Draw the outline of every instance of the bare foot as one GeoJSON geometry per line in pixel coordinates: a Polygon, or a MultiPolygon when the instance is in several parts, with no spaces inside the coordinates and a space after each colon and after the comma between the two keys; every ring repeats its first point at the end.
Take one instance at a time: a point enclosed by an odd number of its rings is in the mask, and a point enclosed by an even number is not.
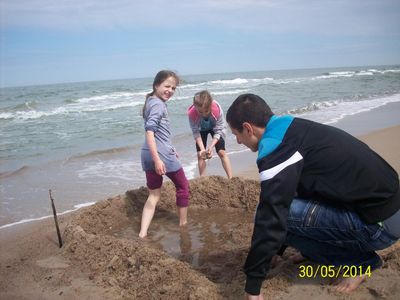
{"type": "Polygon", "coordinates": [[[147,237],[147,232],[146,234],[144,233],[139,233],[139,238],[144,239],[148,238],[147,237]]]}
{"type": "Polygon", "coordinates": [[[183,221],[180,221],[180,222],[179,226],[183,226],[187,225],[187,220],[183,221]]]}
{"type": "Polygon", "coordinates": [[[367,276],[366,278],[367,275],[360,275],[362,276],[344,278],[336,285],[335,290],[339,292],[343,292],[348,293],[356,289],[362,282],[366,280],[367,276]]]}

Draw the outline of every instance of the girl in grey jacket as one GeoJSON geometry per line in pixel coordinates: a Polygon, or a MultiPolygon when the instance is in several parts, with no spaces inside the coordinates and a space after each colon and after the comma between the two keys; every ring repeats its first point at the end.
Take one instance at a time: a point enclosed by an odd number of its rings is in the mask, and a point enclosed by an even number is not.
{"type": "Polygon", "coordinates": [[[164,174],[170,178],[176,187],[176,203],[180,220],[179,224],[182,226],[187,224],[187,210],[189,203],[189,184],[175,150],[171,142],[171,134],[169,126],[169,120],[166,102],[172,97],[179,82],[178,76],[173,71],[160,71],[156,76],[153,83],[153,91],[147,95],[143,110],[144,126],[146,138],[141,151],[141,157],[142,167],[146,174],[146,178],[149,195],[143,209],[140,232],[139,237],[143,238],[147,236],[147,232],[155,212],[156,205],[160,199],[161,195],[161,188],[164,174]]]}

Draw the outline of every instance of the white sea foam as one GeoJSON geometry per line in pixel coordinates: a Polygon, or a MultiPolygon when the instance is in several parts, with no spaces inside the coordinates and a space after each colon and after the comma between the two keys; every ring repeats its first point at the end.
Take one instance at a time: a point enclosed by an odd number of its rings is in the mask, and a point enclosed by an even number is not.
{"type": "Polygon", "coordinates": [[[304,108],[304,112],[300,109],[294,114],[299,117],[311,119],[315,121],[327,124],[335,123],[347,116],[354,115],[362,112],[369,111],[389,103],[396,102],[400,102],[400,94],[396,94],[390,96],[361,101],[347,101],[349,102],[339,101],[313,103],[304,108]]]}
{"type": "Polygon", "coordinates": [[[381,70],[373,69],[367,69],[369,70],[349,71],[344,71],[330,72],[326,74],[314,77],[312,80],[327,79],[338,78],[345,77],[364,76],[372,76],[376,74],[396,73],[400,73],[400,69],[381,70]]]}
{"type": "Polygon", "coordinates": [[[337,78],[344,77],[353,77],[355,74],[355,72],[330,72],[329,74],[325,75],[318,76],[314,78],[312,78],[312,80],[325,79],[337,78]]]}
{"type": "Polygon", "coordinates": [[[80,98],[64,105],[48,111],[35,110],[35,109],[24,111],[6,112],[0,113],[0,119],[16,119],[23,120],[36,119],[60,115],[79,114],[89,112],[106,111],[139,106],[143,105],[143,98],[146,93],[115,93],[107,95],[96,96],[87,98],[80,98]],[[140,95],[140,97],[136,96],[140,95]]]}
{"type": "Polygon", "coordinates": [[[12,113],[7,112],[3,112],[1,113],[0,114],[0,119],[5,119],[3,120],[12,119],[14,118],[14,114],[12,113]]]}
{"type": "Polygon", "coordinates": [[[234,78],[236,79],[228,80],[221,80],[211,81],[211,83],[221,85],[233,85],[244,84],[248,83],[248,79],[238,78],[234,78]]]}
{"type": "Polygon", "coordinates": [[[185,164],[183,168],[187,179],[194,179],[195,177],[196,172],[197,168],[197,161],[193,161],[188,164],[185,164]]]}
{"type": "Polygon", "coordinates": [[[127,181],[131,182],[138,170],[142,171],[141,170],[141,166],[139,162],[135,162],[130,160],[116,159],[112,160],[98,161],[90,162],[86,162],[81,169],[77,171],[77,174],[80,179],[97,178],[101,177],[102,178],[115,179],[127,181]]]}
{"type": "Polygon", "coordinates": [[[212,90],[224,89],[226,91],[227,88],[234,88],[237,86],[245,87],[249,87],[260,84],[265,83],[270,83],[274,81],[274,79],[269,77],[263,78],[250,78],[248,79],[240,78],[217,80],[201,82],[194,84],[185,84],[179,87],[182,91],[186,92],[188,90],[192,91],[196,91],[200,89],[204,89],[206,88],[212,90]]]}
{"type": "Polygon", "coordinates": [[[226,95],[233,95],[243,93],[245,93],[249,91],[249,89],[236,89],[234,90],[222,91],[218,91],[212,92],[212,95],[219,95],[217,96],[226,95]]]}
{"type": "Polygon", "coordinates": [[[370,71],[359,71],[361,72],[354,74],[357,76],[370,76],[374,75],[374,72],[370,71]]]}
{"type": "Polygon", "coordinates": [[[80,103],[85,103],[85,104],[93,102],[97,103],[99,102],[113,100],[117,100],[121,99],[126,100],[130,100],[138,98],[140,98],[142,102],[146,94],[151,92],[151,90],[146,91],[133,93],[125,92],[116,92],[109,94],[102,95],[89,97],[80,98],[75,101],[75,102],[80,103]]]}
{"type": "Polygon", "coordinates": [[[277,80],[273,81],[273,83],[279,85],[288,84],[304,82],[305,81],[309,79],[303,78],[297,78],[295,79],[285,79],[277,80]]]}
{"type": "MultiPolygon", "coordinates": [[[[21,224],[37,221],[46,219],[54,217],[53,215],[49,215],[45,216],[36,218],[25,219],[15,222],[7,224],[0,226],[0,230],[6,228],[21,224]]],[[[88,203],[77,204],[79,205],[74,205],[74,209],[63,211],[65,212],[57,213],[57,216],[64,215],[72,212],[77,210],[81,208],[90,206],[96,203],[97,202],[86,202],[88,203]]]]}
{"type": "Polygon", "coordinates": [[[381,72],[383,73],[400,73],[400,69],[391,69],[389,70],[385,70],[381,72]]]}

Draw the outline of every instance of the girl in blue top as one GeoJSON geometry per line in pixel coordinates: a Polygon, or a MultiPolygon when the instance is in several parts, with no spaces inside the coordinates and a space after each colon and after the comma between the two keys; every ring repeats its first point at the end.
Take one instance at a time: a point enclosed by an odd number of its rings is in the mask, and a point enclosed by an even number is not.
{"type": "Polygon", "coordinates": [[[171,142],[171,134],[169,126],[169,120],[166,102],[172,97],[179,82],[179,78],[174,72],[164,70],[157,73],[153,83],[153,91],[147,95],[143,111],[145,134],[145,140],[141,152],[141,157],[142,167],[146,174],[146,178],[149,195],[143,209],[140,232],[139,237],[143,238],[147,236],[148,229],[155,212],[155,207],[161,196],[161,188],[164,174],[172,180],[176,188],[176,201],[181,227],[187,223],[187,209],[189,202],[189,185],[182,167],[177,157],[177,153],[171,142]]]}

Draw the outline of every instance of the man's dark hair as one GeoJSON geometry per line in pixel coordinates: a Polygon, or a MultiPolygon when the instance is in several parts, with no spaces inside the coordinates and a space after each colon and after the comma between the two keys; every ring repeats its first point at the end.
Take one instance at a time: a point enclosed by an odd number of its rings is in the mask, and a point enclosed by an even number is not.
{"type": "Polygon", "coordinates": [[[238,130],[236,131],[242,132],[243,128],[242,123],[247,122],[253,124],[258,127],[265,127],[268,122],[273,114],[270,108],[264,100],[260,97],[256,95],[252,94],[243,94],[236,98],[236,99],[229,108],[227,112],[226,119],[229,124],[231,128],[238,130]]]}

